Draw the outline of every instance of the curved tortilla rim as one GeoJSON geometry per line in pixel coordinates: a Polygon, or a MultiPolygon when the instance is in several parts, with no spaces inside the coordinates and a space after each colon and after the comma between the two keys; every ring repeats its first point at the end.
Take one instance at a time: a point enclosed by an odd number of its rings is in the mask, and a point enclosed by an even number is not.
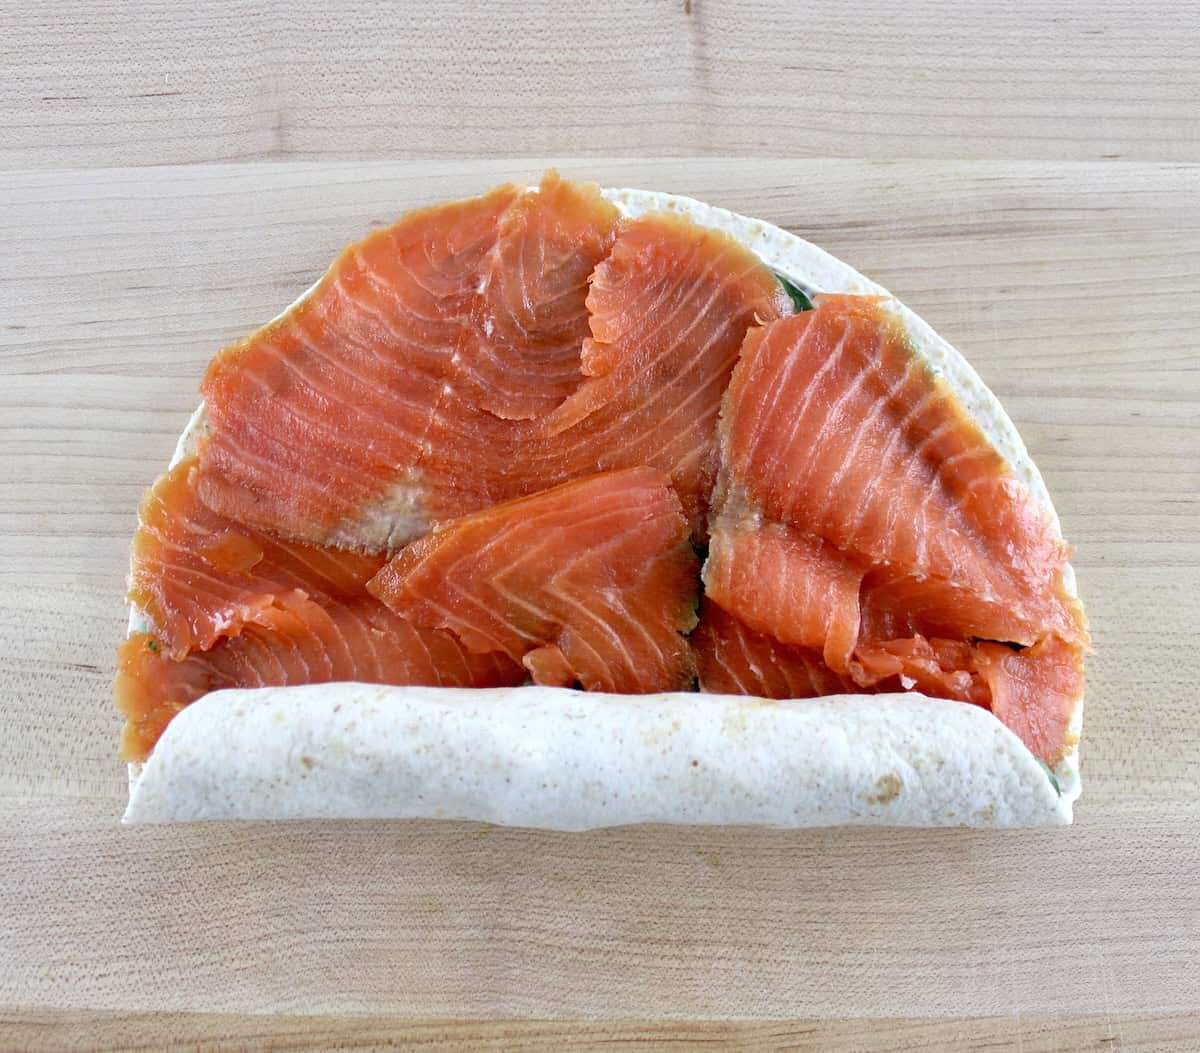
{"type": "MultiPolygon", "coordinates": [[[[842,292],[885,296],[906,325],[913,347],[957,396],[992,445],[1003,456],[1018,479],[1049,515],[1055,530],[1061,538],[1060,521],[1042,477],[1016,427],[998,399],[962,354],[892,293],[828,251],[773,224],[683,195],[629,188],[604,188],[602,193],[626,218],[659,211],[680,213],[697,224],[725,232],[751,250],[770,269],[800,286],[807,293],[842,292]]],[[[1079,764],[1084,698],[1082,693],[1076,701],[1068,726],[1069,745],[1053,771],[1067,823],[1070,819],[1071,806],[1082,792],[1079,764]]],[[[205,426],[205,406],[202,400],[180,435],[168,469],[193,452],[205,426]]],[[[318,289],[333,263],[311,285],[267,324],[273,323],[301,305],[318,289]]],[[[152,624],[146,614],[131,605],[128,632],[144,630],[152,624]]],[[[1069,593],[1077,596],[1074,570],[1068,562],[1064,571],[1064,583],[1069,593]]],[[[144,765],[133,762],[128,767],[131,797],[144,765]]]]}

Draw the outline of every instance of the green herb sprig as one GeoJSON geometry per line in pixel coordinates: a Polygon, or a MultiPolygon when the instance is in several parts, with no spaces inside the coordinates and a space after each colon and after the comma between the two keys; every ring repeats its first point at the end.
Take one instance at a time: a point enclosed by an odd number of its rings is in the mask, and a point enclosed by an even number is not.
{"type": "Polygon", "coordinates": [[[1042,767],[1045,772],[1057,795],[1061,798],[1062,792],[1058,781],[1050,766],[1040,759],[1037,759],[1037,763],[1042,767]]]}
{"type": "Polygon", "coordinates": [[[805,292],[783,276],[777,273],[776,277],[791,299],[797,313],[814,309],[814,305],[805,292]]]}

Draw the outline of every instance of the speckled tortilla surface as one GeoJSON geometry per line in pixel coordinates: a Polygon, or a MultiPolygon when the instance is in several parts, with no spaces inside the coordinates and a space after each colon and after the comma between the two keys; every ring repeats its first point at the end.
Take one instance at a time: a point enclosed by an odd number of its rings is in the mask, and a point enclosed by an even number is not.
{"type": "Polygon", "coordinates": [[[455,819],[569,831],[649,822],[797,827],[851,824],[1023,826],[1064,822],[1070,811],[1021,742],[984,709],[907,694],[770,702],[738,696],[675,693],[643,696],[606,695],[543,687],[467,690],[342,684],[215,692],[188,707],[169,725],[130,795],[127,822],[340,817],[455,819]]]}

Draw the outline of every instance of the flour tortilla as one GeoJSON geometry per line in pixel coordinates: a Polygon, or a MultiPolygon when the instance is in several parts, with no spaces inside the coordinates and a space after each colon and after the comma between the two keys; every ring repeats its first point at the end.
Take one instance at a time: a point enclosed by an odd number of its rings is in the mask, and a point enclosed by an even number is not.
{"type": "Polygon", "coordinates": [[[466,819],[508,825],[570,830],[648,822],[798,826],[853,824],[1012,826],[1062,821],[1069,810],[1018,738],[981,707],[911,695],[837,696],[815,701],[770,702],[738,696],[675,693],[644,696],[605,695],[544,687],[481,690],[339,684],[216,692],[177,715],[132,791],[128,819],[145,822],[239,818],[392,817],[466,819]],[[213,779],[215,758],[225,778],[213,779]]]}
{"type": "MultiPolygon", "coordinates": [[[[805,827],[849,824],[1009,827],[1068,824],[1081,788],[1076,744],[1054,769],[1055,784],[1020,740],[986,709],[918,694],[843,696],[784,702],[691,693],[617,697],[540,687],[477,690],[335,684],[215,692],[190,705],[171,722],[146,765],[131,765],[127,823],[228,819],[323,818],[451,818],[557,830],[575,830],[647,822],[805,827]]],[[[668,210],[734,236],[806,293],[841,292],[891,297],[887,306],[905,321],[914,348],[953,391],[1055,524],[1059,522],[1044,483],[1009,416],[962,355],[891,294],[839,259],[778,227],[681,196],[630,189],[604,191],[626,216],[668,210]]],[[[205,425],[202,404],[181,437],[172,464],[191,452],[205,425]]],[[[1077,700],[1069,731],[1076,743],[1082,727],[1083,698],[1077,700]]],[[[150,628],[145,614],[131,610],[130,631],[150,628]]],[[[1074,573],[1068,565],[1065,585],[1074,593],[1074,573]]]]}

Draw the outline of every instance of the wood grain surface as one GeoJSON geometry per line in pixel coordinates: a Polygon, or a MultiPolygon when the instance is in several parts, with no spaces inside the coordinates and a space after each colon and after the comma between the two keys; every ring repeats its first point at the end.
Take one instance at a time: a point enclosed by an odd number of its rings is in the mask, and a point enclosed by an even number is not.
{"type": "Polygon", "coordinates": [[[325,3],[318,0],[124,4],[106,0],[50,0],[23,6],[9,0],[0,21],[6,90],[0,97],[0,167],[177,163],[214,160],[533,156],[562,152],[600,156],[698,155],[1200,160],[1200,38],[1195,1],[1070,0],[1047,5],[871,0],[814,4],[764,0],[610,0],[604,4],[519,0],[325,3]]]}
{"type": "Polygon", "coordinates": [[[918,3],[903,21],[882,5],[839,10],[697,1],[573,9],[501,2],[455,19],[448,3],[333,16],[325,5],[130,5],[0,5],[0,231],[0,988],[0,1049],[478,1048],[607,1048],[1166,1050],[1200,1049],[1200,647],[1200,165],[1200,62],[1195,5],[1065,4],[1042,13],[918,3]],[[806,831],[640,828],[571,836],[447,823],[294,823],[122,830],[124,789],[109,689],[136,501],[169,457],[211,353],[288,304],[346,242],[409,207],[537,173],[550,162],[572,175],[686,193],[767,219],[820,243],[891,288],[967,354],[1016,420],[1061,512],[1095,635],[1083,744],[1085,791],[1072,829],[1040,832],[806,831]]]}
{"type": "Polygon", "coordinates": [[[1015,1046],[1025,1053],[1095,1050],[1147,1053],[1194,1048],[1195,1024],[1189,1017],[1172,1014],[1139,1014],[1119,1020],[1106,1016],[1078,1016],[905,1020],[818,1020],[664,1022],[615,1020],[580,1022],[536,1021],[495,1022],[420,1020],[398,1017],[245,1015],[112,1012],[31,1011],[0,1014],[0,1026],[24,1053],[118,1047],[199,1051],[267,1047],[279,1051],[322,1049],[352,1050],[412,1048],[435,1051],[500,1051],[516,1049],[555,1051],[585,1047],[616,1053],[654,1049],[732,1049],[750,1051],[785,1050],[818,1053],[831,1049],[870,1050],[885,1053],[956,1049],[987,1051],[1015,1046]]]}

